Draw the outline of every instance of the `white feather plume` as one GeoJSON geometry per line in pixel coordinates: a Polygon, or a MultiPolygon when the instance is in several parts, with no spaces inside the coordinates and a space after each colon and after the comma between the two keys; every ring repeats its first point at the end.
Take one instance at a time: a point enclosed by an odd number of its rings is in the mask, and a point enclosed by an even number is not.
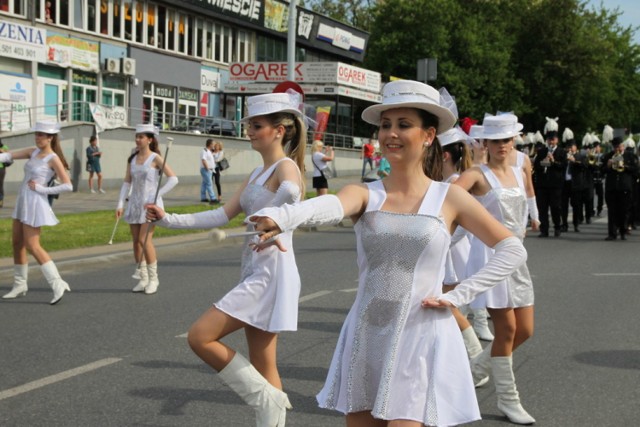
{"type": "Polygon", "coordinates": [[[514,139],[515,145],[517,146],[521,146],[525,144],[524,140],[523,139],[520,135],[516,135],[514,139]]]}
{"type": "Polygon", "coordinates": [[[543,130],[545,135],[546,134],[551,131],[558,131],[558,123],[557,123],[559,119],[558,117],[553,118],[547,117],[545,117],[547,121],[545,125],[543,130]]]}
{"type": "Polygon", "coordinates": [[[605,143],[609,142],[613,140],[613,129],[610,125],[605,125],[602,134],[602,142],[605,143]]]}
{"type": "Polygon", "coordinates": [[[635,148],[635,142],[631,135],[624,141],[624,144],[625,148],[635,148]]]}
{"type": "Polygon", "coordinates": [[[563,142],[566,142],[574,139],[574,135],[573,131],[569,128],[567,126],[564,131],[562,137],[563,142]]]}
{"type": "Polygon", "coordinates": [[[534,136],[534,140],[536,143],[541,142],[539,143],[544,143],[545,140],[540,131],[536,131],[535,135],[534,136]]]}
{"type": "Polygon", "coordinates": [[[593,142],[592,137],[590,133],[586,133],[583,138],[582,141],[582,146],[585,147],[589,146],[593,142]]]}
{"type": "Polygon", "coordinates": [[[591,135],[591,143],[600,142],[600,140],[598,136],[595,132],[592,132],[591,135]]]}

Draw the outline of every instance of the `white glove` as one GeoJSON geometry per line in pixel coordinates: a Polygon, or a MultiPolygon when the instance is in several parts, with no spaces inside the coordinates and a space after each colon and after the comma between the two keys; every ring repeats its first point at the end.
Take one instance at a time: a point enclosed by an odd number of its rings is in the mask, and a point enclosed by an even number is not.
{"type": "Polygon", "coordinates": [[[161,197],[163,196],[174,188],[178,183],[179,182],[177,176],[168,177],[168,178],[166,182],[160,189],[157,196],[161,197]]]}
{"type": "Polygon", "coordinates": [[[289,181],[283,181],[280,185],[275,195],[270,204],[272,206],[278,207],[286,204],[290,204],[296,202],[299,198],[301,192],[299,186],[293,182],[289,181]]]}
{"type": "Polygon", "coordinates": [[[128,196],[131,185],[131,183],[127,182],[123,182],[119,195],[118,201],[116,210],[117,209],[121,209],[124,207],[124,203],[126,199],[128,196]]]}
{"type": "Polygon", "coordinates": [[[527,198],[527,204],[530,218],[533,221],[539,222],[539,212],[538,210],[535,196],[533,197],[527,198]]]}
{"type": "Polygon", "coordinates": [[[70,183],[63,184],[58,185],[49,187],[38,184],[35,185],[35,191],[41,194],[45,194],[49,195],[54,194],[59,194],[65,192],[69,192],[73,190],[72,184],[70,183]]]}
{"type": "Polygon", "coordinates": [[[200,212],[193,214],[166,214],[163,218],[155,223],[166,228],[191,229],[207,229],[219,227],[227,224],[229,220],[223,207],[217,208],[218,209],[200,212]]]}
{"type": "MultiPolygon", "coordinates": [[[[339,223],[344,218],[344,213],[342,205],[338,197],[334,195],[324,195],[293,204],[286,204],[279,207],[275,207],[263,208],[250,216],[261,216],[268,217],[275,222],[282,232],[292,231],[301,225],[307,226],[328,225],[339,223]]],[[[244,222],[250,222],[248,219],[244,222]]]]}
{"type": "Polygon", "coordinates": [[[13,157],[11,152],[6,152],[4,153],[0,153],[0,163],[8,163],[13,161],[13,157]]]}
{"type": "Polygon", "coordinates": [[[486,265],[479,271],[470,277],[462,281],[454,290],[439,297],[439,299],[448,301],[457,307],[470,303],[477,295],[488,290],[497,284],[509,277],[516,269],[526,261],[527,257],[527,253],[519,238],[512,236],[501,241],[493,247],[495,252],[490,258],[486,265]]]}

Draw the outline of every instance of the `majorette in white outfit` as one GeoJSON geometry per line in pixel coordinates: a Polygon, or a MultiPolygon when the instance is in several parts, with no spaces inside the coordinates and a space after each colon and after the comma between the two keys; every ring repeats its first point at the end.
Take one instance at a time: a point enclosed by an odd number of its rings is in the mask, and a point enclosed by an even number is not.
{"type": "Polygon", "coordinates": [[[126,175],[121,188],[116,209],[116,218],[122,216],[129,225],[133,240],[133,250],[136,268],[133,278],[139,279],[138,283],[133,287],[132,292],[143,292],[147,295],[156,294],[159,285],[157,256],[153,242],[153,235],[154,225],[149,223],[146,218],[145,205],[156,202],[158,206],[163,207],[162,196],[169,192],[178,184],[178,179],[166,163],[166,159],[162,159],[158,153],[158,141],[159,129],[152,124],[137,124],[136,129],[136,151],[128,160],[126,175]],[[160,176],[166,176],[166,182],[160,187],[160,176]],[[128,203],[125,210],[123,205],[128,198],[128,203]]]}
{"type": "MultiPolygon", "coordinates": [[[[519,394],[516,388],[512,364],[512,354],[517,345],[522,344],[533,332],[533,306],[534,300],[533,287],[526,263],[522,264],[496,286],[477,296],[471,307],[487,307],[490,311],[495,310],[493,319],[497,338],[471,361],[472,375],[477,386],[486,381],[491,370],[496,390],[499,410],[516,424],[532,424],[536,420],[525,411],[520,402],[519,394]],[[517,309],[517,313],[504,313],[517,309]]],[[[485,117],[481,136],[488,148],[488,163],[477,166],[463,173],[456,183],[472,193],[488,211],[520,240],[524,238],[527,220],[527,200],[522,167],[510,165],[514,138],[523,128],[514,114],[503,114],[485,117]]],[[[493,251],[476,238],[472,240],[467,274],[475,274],[486,266],[493,255],[493,251]]]]}
{"type": "MultiPolygon", "coordinates": [[[[300,281],[293,250],[281,253],[275,245],[255,252],[248,244],[252,241],[247,237],[242,257],[240,282],[194,323],[189,332],[188,341],[194,352],[219,373],[219,377],[256,411],[257,427],[285,426],[286,410],[291,408],[288,396],[283,392],[275,361],[277,332],[297,330],[298,301],[300,290],[300,281]],[[262,370],[258,371],[248,360],[219,341],[222,337],[238,329],[244,329],[252,359],[262,370]]],[[[301,100],[300,93],[287,92],[253,96],[247,99],[249,115],[242,120],[248,123],[247,133],[253,148],[261,155],[264,165],[255,169],[241,189],[221,208],[196,214],[178,215],[166,214],[156,206],[149,209],[154,218],[160,218],[159,225],[174,228],[210,228],[223,226],[241,212],[248,217],[263,207],[297,203],[301,197],[304,182],[299,168],[303,166],[307,131],[300,108],[301,100]]],[[[292,236],[291,232],[280,235],[280,241],[291,248],[292,236]]],[[[249,223],[247,231],[255,230],[249,223]]]]}
{"type": "MultiPolygon", "coordinates": [[[[59,222],[49,204],[47,196],[73,190],[68,174],[65,169],[66,163],[62,154],[59,137],[60,127],[57,122],[37,122],[34,128],[37,148],[31,148],[0,154],[0,161],[4,162],[14,159],[28,159],[24,167],[24,178],[20,188],[13,213],[13,235],[22,239],[24,226],[30,227],[37,230],[37,239],[32,254],[41,265],[41,269],[54,294],[50,304],[55,304],[60,301],[66,291],[70,290],[69,286],[60,276],[56,266],[39,242],[41,226],[54,226],[59,222]],[[47,185],[56,174],[61,184],[52,186],[47,185]]],[[[26,295],[28,288],[27,282],[28,274],[27,252],[25,242],[21,240],[17,254],[14,245],[14,257],[17,261],[14,265],[14,281],[12,290],[3,296],[4,300],[26,295]]]]}
{"type": "Polygon", "coordinates": [[[480,206],[474,203],[470,195],[456,187],[432,180],[423,166],[425,157],[442,158],[432,147],[437,132],[442,133],[453,126],[455,118],[449,110],[440,106],[438,91],[422,83],[407,80],[388,83],[383,89],[383,103],[366,109],[362,116],[365,121],[380,126],[379,137],[383,152],[391,163],[391,173],[382,180],[368,184],[347,186],[336,195],[324,195],[295,204],[262,209],[253,216],[258,229],[265,232],[261,239],[305,225],[336,224],[345,216],[355,218],[359,275],[359,283],[355,301],[343,326],[324,387],[317,397],[320,406],[335,409],[357,419],[360,424],[377,419],[394,420],[411,420],[430,425],[451,425],[469,422],[480,418],[461,335],[450,311],[437,309],[469,303],[472,298],[505,278],[525,259],[526,253],[520,241],[512,236],[480,206]],[[442,295],[442,286],[451,229],[459,221],[495,241],[495,254],[483,271],[461,282],[453,292],[442,295]],[[487,223],[472,221],[470,217],[486,219],[487,223]]]}

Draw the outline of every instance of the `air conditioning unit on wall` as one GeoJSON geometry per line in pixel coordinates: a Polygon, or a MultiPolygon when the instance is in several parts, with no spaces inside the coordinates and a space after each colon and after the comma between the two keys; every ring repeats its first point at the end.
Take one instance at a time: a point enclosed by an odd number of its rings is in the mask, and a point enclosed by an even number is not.
{"type": "Polygon", "coordinates": [[[122,61],[121,65],[122,73],[125,75],[134,76],[136,72],[136,63],[135,59],[131,58],[122,58],[121,61],[122,61]]]}
{"type": "Polygon", "coordinates": [[[119,74],[121,69],[121,65],[120,60],[119,58],[106,58],[105,60],[104,67],[104,71],[111,74],[119,74]]]}

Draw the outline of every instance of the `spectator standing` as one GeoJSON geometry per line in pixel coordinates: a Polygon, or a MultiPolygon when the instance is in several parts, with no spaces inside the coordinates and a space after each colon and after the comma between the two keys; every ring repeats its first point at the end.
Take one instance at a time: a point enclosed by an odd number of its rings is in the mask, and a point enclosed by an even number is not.
{"type": "MultiPolygon", "coordinates": [[[[4,207],[3,206],[4,192],[4,183],[6,172],[6,170],[5,163],[10,164],[9,162],[0,162],[0,208],[4,207]]],[[[4,153],[8,151],[8,146],[6,145],[0,140],[0,153],[4,153]]]]}
{"type": "Polygon", "coordinates": [[[367,163],[369,166],[370,170],[374,170],[374,163],[373,159],[374,159],[375,148],[373,144],[371,139],[364,144],[362,148],[361,157],[363,160],[362,171],[361,175],[362,179],[364,179],[367,163]]]}
{"type": "Polygon", "coordinates": [[[86,150],[87,162],[87,171],[89,172],[88,185],[91,193],[97,193],[93,188],[93,178],[95,173],[97,177],[98,192],[102,194],[107,193],[102,187],[103,176],[102,176],[100,160],[103,153],[100,150],[98,146],[98,139],[95,135],[90,137],[89,145],[86,150]]]}
{"type": "Polygon", "coordinates": [[[214,192],[212,184],[212,175],[216,166],[213,153],[212,153],[214,142],[212,139],[207,139],[206,144],[201,153],[200,160],[200,171],[202,180],[200,194],[201,198],[201,202],[208,202],[215,205],[218,201],[214,192]]]}
{"type": "Polygon", "coordinates": [[[311,158],[313,165],[313,187],[316,191],[317,195],[323,195],[328,193],[328,181],[324,173],[327,167],[329,162],[333,161],[335,154],[331,146],[325,147],[322,141],[317,140],[312,143],[312,151],[311,158]]]}
{"type": "Polygon", "coordinates": [[[217,193],[217,198],[218,202],[221,202],[222,198],[221,184],[220,181],[222,168],[221,170],[220,163],[224,158],[223,143],[219,141],[215,141],[213,145],[213,155],[215,163],[215,167],[212,175],[215,182],[217,193]]]}

